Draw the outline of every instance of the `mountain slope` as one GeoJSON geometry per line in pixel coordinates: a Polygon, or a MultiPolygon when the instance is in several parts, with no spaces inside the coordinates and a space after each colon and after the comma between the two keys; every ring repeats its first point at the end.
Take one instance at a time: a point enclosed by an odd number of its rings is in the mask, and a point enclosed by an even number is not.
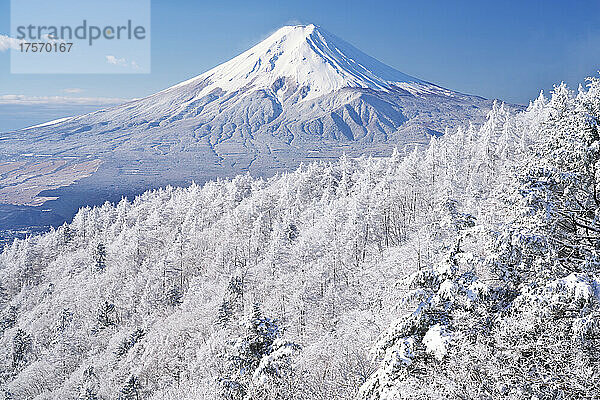
{"type": "Polygon", "coordinates": [[[248,171],[257,175],[267,175],[296,167],[300,162],[316,159],[333,159],[343,154],[388,154],[395,145],[427,143],[431,136],[441,134],[446,127],[453,127],[465,118],[478,123],[492,103],[484,99],[451,91],[402,73],[381,63],[333,35],[313,25],[283,27],[251,49],[203,74],[148,97],[104,110],[4,135],[0,141],[0,156],[9,162],[22,161],[21,185],[39,170],[39,161],[65,160],[67,167],[94,160],[98,166],[73,179],[64,179],[55,171],[52,176],[44,175],[47,185],[34,185],[29,196],[23,196],[12,181],[1,181],[7,203],[30,206],[40,204],[47,197],[59,197],[43,206],[52,211],[46,215],[67,218],[82,204],[115,198],[165,184],[183,184],[248,171]]]}

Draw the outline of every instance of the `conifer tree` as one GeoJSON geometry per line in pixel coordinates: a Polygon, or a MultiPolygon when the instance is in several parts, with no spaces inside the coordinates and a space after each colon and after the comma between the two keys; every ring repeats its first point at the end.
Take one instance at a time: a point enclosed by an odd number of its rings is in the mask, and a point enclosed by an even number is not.
{"type": "Polygon", "coordinates": [[[17,320],[17,308],[14,306],[8,306],[0,311],[0,335],[4,333],[8,329],[12,328],[16,324],[17,320]]]}
{"type": "Polygon", "coordinates": [[[115,305],[106,301],[99,307],[97,319],[98,323],[101,329],[112,326],[116,324],[116,312],[115,305]]]}
{"type": "Polygon", "coordinates": [[[142,397],[142,388],[141,384],[139,380],[136,376],[132,375],[127,381],[123,387],[122,387],[120,395],[119,400],[140,400],[142,397]]]}
{"type": "Polygon", "coordinates": [[[17,329],[17,330],[13,339],[13,344],[12,367],[15,372],[19,371],[29,362],[31,358],[32,346],[32,340],[30,335],[21,329],[17,329]]]}
{"type": "Polygon", "coordinates": [[[96,262],[95,266],[98,271],[103,271],[106,267],[106,247],[103,243],[99,243],[96,248],[96,262]]]}
{"type": "Polygon", "coordinates": [[[235,343],[228,361],[228,375],[220,379],[221,389],[221,395],[228,399],[243,399],[251,390],[255,390],[256,385],[264,384],[269,376],[273,378],[283,376],[283,364],[285,359],[290,356],[292,350],[299,348],[294,344],[280,340],[281,333],[278,321],[263,316],[258,304],[254,304],[252,313],[247,320],[244,333],[235,343]]]}
{"type": "Polygon", "coordinates": [[[88,366],[84,371],[82,375],[82,382],[79,391],[79,395],[78,400],[100,400],[98,393],[98,387],[99,385],[98,378],[95,373],[93,366],[88,366]]]}

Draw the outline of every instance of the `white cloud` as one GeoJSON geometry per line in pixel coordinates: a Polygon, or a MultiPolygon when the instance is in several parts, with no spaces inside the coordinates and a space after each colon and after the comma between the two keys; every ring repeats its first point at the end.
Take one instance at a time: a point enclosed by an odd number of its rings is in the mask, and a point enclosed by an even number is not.
{"type": "Polygon", "coordinates": [[[139,65],[134,61],[129,62],[129,61],[124,58],[118,58],[112,55],[105,55],[107,63],[124,67],[130,67],[133,69],[140,69],[139,65]]]}
{"type": "Polygon", "coordinates": [[[131,100],[132,99],[97,97],[77,97],[55,96],[37,96],[15,95],[0,95],[0,105],[4,105],[8,104],[15,105],[25,105],[48,104],[82,105],[107,105],[120,104],[131,100]]]}
{"type": "Polygon", "coordinates": [[[109,64],[126,66],[127,65],[127,61],[123,58],[118,58],[112,55],[107,55],[106,58],[106,60],[109,64]]]}
{"type": "MultiPolygon", "coordinates": [[[[0,34],[0,52],[6,51],[10,49],[20,49],[19,44],[27,42],[22,39],[18,39],[5,35],[0,34]]],[[[50,43],[59,42],[64,42],[64,40],[56,39],[53,38],[49,35],[43,35],[42,39],[37,41],[52,42],[50,43]]]]}
{"type": "Polygon", "coordinates": [[[62,90],[64,93],[73,94],[82,93],[84,90],[80,88],[66,88],[62,90]]]}
{"type": "Polygon", "coordinates": [[[24,41],[22,40],[16,39],[9,36],[3,35],[0,34],[0,52],[2,52],[11,49],[18,49],[20,43],[24,41]]]}

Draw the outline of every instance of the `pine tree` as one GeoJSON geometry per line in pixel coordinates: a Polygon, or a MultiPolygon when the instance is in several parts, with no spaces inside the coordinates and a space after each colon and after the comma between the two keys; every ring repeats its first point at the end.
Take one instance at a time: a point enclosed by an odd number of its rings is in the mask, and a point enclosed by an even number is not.
{"type": "Polygon", "coordinates": [[[125,384],[121,390],[119,400],[138,400],[142,398],[141,395],[142,386],[138,378],[132,375],[125,384]]]}
{"type": "Polygon", "coordinates": [[[78,400],[100,400],[98,393],[98,389],[99,383],[98,378],[95,373],[93,366],[88,366],[83,372],[82,377],[82,381],[81,385],[79,389],[79,393],[78,400]]]}
{"type": "Polygon", "coordinates": [[[88,387],[83,389],[82,389],[80,394],[78,398],[78,400],[100,400],[100,399],[95,389],[88,387]]]}
{"type": "Polygon", "coordinates": [[[14,371],[19,371],[30,361],[32,349],[32,341],[31,336],[21,329],[17,329],[17,330],[13,339],[13,347],[12,366],[14,371]]]}
{"type": "Polygon", "coordinates": [[[216,320],[216,324],[222,327],[226,327],[229,322],[234,314],[234,308],[229,300],[223,300],[219,308],[216,320]]]}
{"type": "Polygon", "coordinates": [[[118,358],[122,357],[139,342],[145,337],[146,333],[144,329],[138,328],[133,332],[120,344],[115,353],[118,358]]]}
{"type": "Polygon", "coordinates": [[[63,242],[64,244],[68,244],[74,239],[75,233],[72,228],[68,225],[64,224],[62,228],[62,236],[63,242]]]}
{"type": "Polygon", "coordinates": [[[101,329],[112,326],[116,324],[116,312],[115,305],[106,301],[99,307],[97,319],[98,323],[101,329]]]}
{"type": "Polygon", "coordinates": [[[8,291],[0,281],[0,310],[2,310],[9,302],[10,298],[8,292],[8,291]]]}
{"type": "Polygon", "coordinates": [[[600,222],[598,218],[600,209],[599,178],[597,169],[600,164],[600,135],[598,125],[600,118],[600,111],[597,106],[600,96],[600,79],[592,79],[587,92],[580,92],[577,97],[563,84],[555,88],[549,106],[549,115],[546,122],[539,127],[541,140],[534,148],[534,153],[520,169],[520,191],[523,195],[523,208],[521,223],[534,234],[547,240],[554,259],[552,263],[546,263],[546,268],[535,273],[544,280],[549,274],[558,277],[574,271],[596,271],[598,264],[597,250],[600,246],[600,222]]]}
{"type": "Polygon", "coordinates": [[[263,316],[258,304],[254,304],[252,313],[246,323],[244,335],[237,339],[232,349],[232,353],[229,357],[228,370],[228,375],[220,379],[221,389],[221,395],[228,399],[243,399],[253,387],[253,383],[260,385],[265,383],[268,378],[284,377],[284,366],[292,351],[298,349],[297,345],[280,340],[281,332],[277,321],[263,316]]]}
{"type": "Polygon", "coordinates": [[[224,297],[217,313],[216,324],[223,327],[227,326],[236,313],[241,313],[243,310],[244,282],[242,277],[236,275],[231,277],[226,290],[224,297]]]}
{"type": "Polygon", "coordinates": [[[95,266],[98,271],[103,271],[106,267],[106,247],[103,243],[99,243],[97,246],[96,251],[96,262],[95,266]]]}
{"type": "Polygon", "coordinates": [[[232,276],[228,285],[228,293],[234,298],[243,298],[244,290],[244,282],[242,277],[238,276],[232,276]]]}
{"type": "Polygon", "coordinates": [[[167,302],[170,306],[174,307],[180,305],[183,301],[183,294],[180,288],[175,286],[168,290],[167,295],[167,302]]]}

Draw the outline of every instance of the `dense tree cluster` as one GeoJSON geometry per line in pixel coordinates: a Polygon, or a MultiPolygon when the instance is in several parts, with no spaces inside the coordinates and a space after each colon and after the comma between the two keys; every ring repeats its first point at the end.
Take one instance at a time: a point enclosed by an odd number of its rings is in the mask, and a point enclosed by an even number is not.
{"type": "MultiPolygon", "coordinates": [[[[451,235],[443,252],[427,266],[410,275],[405,285],[409,290],[402,301],[412,306],[382,334],[375,348],[382,364],[360,390],[363,399],[438,398],[540,399],[595,398],[599,396],[600,282],[598,265],[600,200],[597,195],[600,181],[599,168],[600,79],[591,79],[588,89],[574,95],[563,85],[556,88],[549,103],[541,96],[525,114],[515,117],[514,125],[520,128],[520,146],[496,159],[503,167],[490,169],[497,188],[488,185],[491,195],[483,204],[493,204],[479,210],[473,224],[458,223],[456,234],[451,235]]],[[[503,147],[503,136],[496,135],[495,154],[503,147]]]]}
{"type": "Polygon", "coordinates": [[[496,102],[483,126],[468,126],[433,139],[427,148],[395,152],[387,158],[341,158],[338,162],[301,165],[296,171],[264,180],[246,175],[183,188],[170,187],[145,193],[133,200],[79,210],[72,223],[42,235],[15,241],[0,254],[0,399],[240,399],[446,399],[597,398],[599,394],[600,282],[599,271],[600,219],[600,80],[593,79],[576,94],[559,85],[548,100],[541,96],[524,111],[515,115],[496,102]]]}

